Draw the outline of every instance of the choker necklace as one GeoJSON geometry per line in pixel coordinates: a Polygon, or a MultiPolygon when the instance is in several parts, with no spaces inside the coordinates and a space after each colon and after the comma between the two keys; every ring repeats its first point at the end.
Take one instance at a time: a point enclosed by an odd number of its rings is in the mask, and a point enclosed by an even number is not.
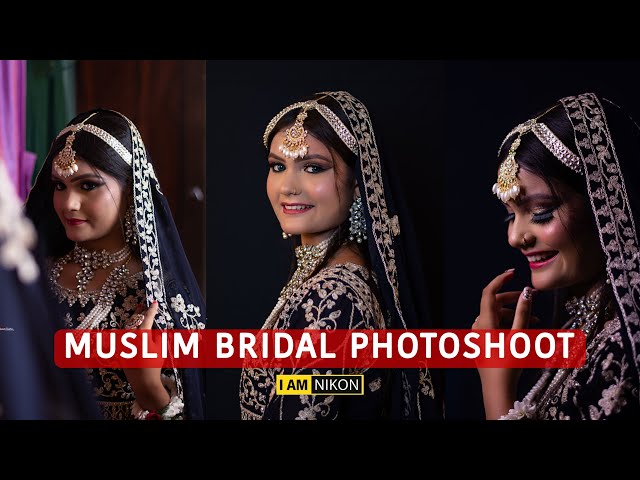
{"type": "Polygon", "coordinates": [[[315,245],[301,245],[295,248],[295,253],[297,261],[297,267],[290,280],[281,291],[280,296],[286,298],[309,278],[311,274],[324,259],[329,247],[333,240],[335,234],[332,234],[329,238],[315,245]]]}
{"type": "Polygon", "coordinates": [[[80,246],[76,243],[73,250],[58,260],[52,268],[51,280],[55,282],[59,278],[64,266],[71,261],[81,266],[80,271],[75,275],[78,282],[76,288],[79,295],[85,294],[87,285],[95,275],[95,271],[99,269],[107,269],[112,265],[129,259],[132,253],[128,245],[113,253],[104,250],[100,251],[90,251],[80,246]]]}
{"type": "Polygon", "coordinates": [[[338,229],[327,239],[316,245],[301,245],[295,248],[295,252],[297,260],[297,268],[289,281],[281,291],[277,302],[269,315],[262,328],[267,329],[273,328],[278,316],[286,301],[304,282],[308,280],[312,273],[324,259],[329,248],[333,243],[337,236],[338,229]]]}

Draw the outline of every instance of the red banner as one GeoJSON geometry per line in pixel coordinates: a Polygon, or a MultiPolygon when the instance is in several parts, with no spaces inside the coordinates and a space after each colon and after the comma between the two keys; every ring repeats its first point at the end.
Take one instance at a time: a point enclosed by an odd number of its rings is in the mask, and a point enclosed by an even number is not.
{"type": "Polygon", "coordinates": [[[198,331],[180,330],[61,330],[56,333],[54,341],[55,364],[62,368],[144,368],[166,366],[181,368],[372,368],[543,368],[573,368],[583,366],[586,356],[586,338],[581,330],[433,330],[202,330],[198,331]]]}

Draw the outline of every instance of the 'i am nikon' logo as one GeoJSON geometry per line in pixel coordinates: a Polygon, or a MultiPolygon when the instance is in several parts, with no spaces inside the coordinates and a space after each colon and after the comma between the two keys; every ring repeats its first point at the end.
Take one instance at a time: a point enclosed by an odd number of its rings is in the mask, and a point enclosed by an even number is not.
{"type": "Polygon", "coordinates": [[[334,395],[364,395],[363,375],[336,375],[328,374],[326,375],[276,375],[276,394],[281,395],[319,394],[334,395]]]}

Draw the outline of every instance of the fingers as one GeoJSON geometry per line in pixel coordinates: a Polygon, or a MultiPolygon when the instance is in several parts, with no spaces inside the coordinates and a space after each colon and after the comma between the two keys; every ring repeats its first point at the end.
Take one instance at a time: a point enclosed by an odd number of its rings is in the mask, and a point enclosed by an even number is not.
{"type": "Polygon", "coordinates": [[[144,320],[140,326],[140,329],[152,329],[154,319],[158,311],[158,302],[154,301],[144,313],[144,320]]]}
{"type": "Polygon", "coordinates": [[[500,316],[500,325],[501,327],[506,324],[510,325],[513,321],[515,315],[515,311],[513,309],[505,308],[501,308],[499,312],[500,316]]]}
{"type": "Polygon", "coordinates": [[[503,292],[496,294],[496,302],[499,306],[512,304],[516,304],[521,294],[520,290],[515,291],[503,292]]]}
{"type": "Polygon", "coordinates": [[[525,287],[521,294],[516,307],[512,329],[523,329],[528,327],[530,323],[533,299],[533,289],[530,287],[525,287]]]}
{"type": "Polygon", "coordinates": [[[505,308],[500,308],[498,314],[499,312],[498,325],[491,325],[481,320],[483,320],[479,315],[472,324],[471,329],[501,328],[511,328],[515,314],[515,312],[513,309],[505,308]]]}
{"type": "Polygon", "coordinates": [[[483,289],[480,306],[481,312],[492,312],[496,303],[496,295],[506,281],[512,277],[515,269],[509,269],[497,276],[483,289]]]}

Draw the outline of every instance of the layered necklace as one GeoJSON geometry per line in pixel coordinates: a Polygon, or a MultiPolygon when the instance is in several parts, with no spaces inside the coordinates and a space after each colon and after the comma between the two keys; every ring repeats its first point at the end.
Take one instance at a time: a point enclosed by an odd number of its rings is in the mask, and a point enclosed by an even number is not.
{"type": "Polygon", "coordinates": [[[598,324],[598,320],[603,316],[605,319],[609,318],[611,311],[611,306],[609,301],[604,310],[604,315],[597,316],[605,300],[605,283],[597,288],[590,294],[580,297],[574,297],[565,303],[566,310],[570,317],[567,328],[572,329],[579,329],[583,331],[588,341],[598,324]]]}
{"type": "Polygon", "coordinates": [[[95,272],[99,269],[106,269],[114,265],[124,261],[124,264],[114,268],[109,274],[103,285],[100,294],[100,298],[105,297],[105,288],[109,289],[117,286],[117,280],[125,277],[128,273],[127,264],[131,257],[132,252],[128,245],[113,253],[104,250],[100,251],[90,251],[82,247],[76,243],[72,251],[68,253],[55,262],[51,270],[50,279],[52,285],[57,285],[57,281],[61,274],[65,265],[71,262],[78,264],[81,268],[76,275],[77,283],[75,290],[69,289],[73,294],[68,296],[68,301],[70,306],[74,304],[76,299],[80,301],[81,306],[85,306],[90,297],[87,293],[87,285],[95,277],[95,272]]]}
{"type": "MultiPolygon", "coordinates": [[[[599,325],[610,319],[613,309],[608,292],[607,284],[603,283],[590,293],[581,297],[574,297],[565,303],[565,308],[571,319],[562,328],[569,329],[579,329],[584,332],[587,340],[587,359],[591,349],[599,335],[593,335],[599,325]],[[606,301],[606,307],[602,308],[606,301]]],[[[554,373],[553,369],[546,369],[536,383],[522,401],[515,402],[514,407],[505,415],[501,419],[535,418],[537,407],[547,402],[575,369],[564,369],[560,368],[554,373]]]]}
{"type": "Polygon", "coordinates": [[[287,300],[304,282],[308,280],[313,272],[324,259],[329,248],[333,243],[337,235],[337,229],[329,238],[315,245],[301,245],[295,248],[295,252],[297,263],[297,267],[289,282],[285,285],[281,291],[277,302],[275,306],[262,327],[263,329],[272,328],[282,308],[287,300]]]}

